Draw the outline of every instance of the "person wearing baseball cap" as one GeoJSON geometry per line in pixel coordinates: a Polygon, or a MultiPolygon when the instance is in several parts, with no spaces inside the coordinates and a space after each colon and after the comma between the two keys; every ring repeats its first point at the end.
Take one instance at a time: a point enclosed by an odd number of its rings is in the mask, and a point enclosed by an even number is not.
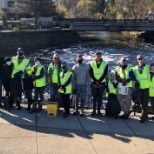
{"type": "Polygon", "coordinates": [[[49,64],[48,69],[48,82],[50,86],[50,101],[53,102],[59,102],[60,98],[58,90],[59,77],[60,71],[61,73],[61,68],[60,55],[57,53],[56,52],[53,56],[53,61],[49,64]]]}
{"type": "Polygon", "coordinates": [[[120,65],[116,67],[116,79],[119,83],[118,86],[120,86],[120,85],[125,88],[128,89],[127,94],[122,94],[119,90],[117,95],[121,108],[123,109],[124,113],[124,114],[118,117],[121,119],[128,119],[129,116],[131,112],[130,110],[131,104],[131,93],[133,85],[132,81],[134,76],[132,68],[127,63],[127,59],[126,57],[122,57],[120,61],[120,65]]]}
{"type": "Polygon", "coordinates": [[[93,113],[92,111],[91,116],[95,116],[96,114],[96,104],[98,101],[98,113],[97,111],[98,116],[102,116],[101,111],[101,107],[103,94],[105,89],[106,78],[108,70],[108,62],[106,62],[106,61],[102,59],[102,55],[101,52],[97,52],[95,55],[95,60],[90,63],[90,68],[89,72],[92,84],[91,82],[91,86],[92,90],[93,106],[93,113]]]}
{"type": "Polygon", "coordinates": [[[142,110],[140,120],[141,118],[140,122],[143,123],[147,120],[148,116],[148,110],[149,94],[149,80],[148,82],[149,75],[149,71],[150,67],[147,63],[146,65],[144,61],[144,56],[140,54],[138,56],[137,54],[137,59],[138,65],[133,68],[136,80],[136,82],[138,82],[140,86],[141,92],[141,100],[142,110]]]}

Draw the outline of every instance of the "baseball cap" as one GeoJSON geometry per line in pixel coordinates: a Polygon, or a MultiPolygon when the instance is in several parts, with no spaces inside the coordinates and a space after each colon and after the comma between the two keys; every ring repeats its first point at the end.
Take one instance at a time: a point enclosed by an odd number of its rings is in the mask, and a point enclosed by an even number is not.
{"type": "Polygon", "coordinates": [[[137,60],[142,59],[143,59],[143,55],[139,54],[141,55],[137,55],[137,60]]]}
{"type": "Polygon", "coordinates": [[[60,55],[57,53],[56,52],[53,56],[53,58],[59,58],[60,55]]]}
{"type": "Polygon", "coordinates": [[[126,57],[122,57],[124,58],[121,58],[121,61],[127,61],[126,57]]]}

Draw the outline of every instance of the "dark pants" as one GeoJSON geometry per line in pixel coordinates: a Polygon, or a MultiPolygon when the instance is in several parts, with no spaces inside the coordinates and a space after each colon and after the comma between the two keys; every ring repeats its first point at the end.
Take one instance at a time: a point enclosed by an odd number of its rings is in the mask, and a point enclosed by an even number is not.
{"type": "Polygon", "coordinates": [[[34,91],[35,94],[34,99],[34,103],[39,103],[43,101],[43,95],[45,87],[35,87],[34,89],[35,93],[34,91]],[[40,101],[39,99],[40,97],[40,101]]]}
{"type": "Polygon", "coordinates": [[[102,102],[103,92],[104,94],[104,87],[100,87],[98,88],[92,87],[92,91],[93,105],[93,112],[96,113],[96,102],[98,102],[98,113],[100,113],[101,106],[102,102]]]}
{"type": "Polygon", "coordinates": [[[10,81],[6,82],[3,82],[4,90],[5,88],[5,94],[6,92],[5,97],[7,97],[9,99],[9,103],[10,107],[13,107],[13,96],[11,92],[11,86],[10,81]]]}
{"type": "Polygon", "coordinates": [[[70,113],[70,94],[65,94],[61,93],[61,97],[64,107],[65,113],[69,115],[70,113]]]}
{"type": "Polygon", "coordinates": [[[26,98],[28,102],[28,106],[29,108],[32,103],[32,89],[27,89],[23,92],[25,92],[25,98],[26,98]]]}
{"type": "Polygon", "coordinates": [[[150,97],[150,102],[154,113],[154,97],[150,97]]]}
{"type": "Polygon", "coordinates": [[[141,89],[141,102],[142,108],[141,119],[146,119],[148,116],[148,109],[149,95],[149,88],[145,89],[141,89]]]}

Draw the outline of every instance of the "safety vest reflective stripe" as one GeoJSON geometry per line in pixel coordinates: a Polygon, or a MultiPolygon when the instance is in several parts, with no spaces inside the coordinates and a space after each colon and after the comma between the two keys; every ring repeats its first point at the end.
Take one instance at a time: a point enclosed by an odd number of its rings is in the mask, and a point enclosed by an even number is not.
{"type": "Polygon", "coordinates": [[[149,80],[148,82],[149,78],[148,80],[149,74],[149,65],[145,65],[143,69],[143,70],[142,74],[139,73],[138,66],[135,66],[134,69],[134,73],[136,77],[136,78],[139,82],[140,84],[140,88],[143,89],[149,88],[149,80]]]}
{"type": "Polygon", "coordinates": [[[28,62],[29,64],[29,59],[25,58],[24,58],[20,64],[18,64],[18,57],[14,57],[14,62],[13,60],[14,66],[12,73],[12,79],[14,76],[14,74],[20,71],[23,71],[24,73],[26,66],[27,68],[28,62]]]}
{"type": "MultiPolygon", "coordinates": [[[[45,74],[44,72],[44,76],[42,78],[35,80],[34,86],[37,87],[44,87],[46,85],[45,74]]],[[[40,65],[39,65],[36,72],[35,76],[39,76],[42,68],[44,68],[44,66],[40,65]]]]}
{"type": "MultiPolygon", "coordinates": [[[[109,79],[108,85],[109,91],[109,95],[110,93],[117,94],[117,89],[115,89],[115,88],[109,79]]],[[[117,83],[117,81],[114,82],[117,83]]]]}
{"type": "MultiPolygon", "coordinates": [[[[60,81],[61,85],[63,85],[67,82],[69,78],[72,74],[72,72],[67,71],[67,72],[62,79],[62,71],[60,74],[60,81]]],[[[66,91],[59,89],[60,94],[61,93],[70,94],[72,91],[72,83],[71,83],[67,86],[66,87],[66,91]]]]}
{"type": "MultiPolygon", "coordinates": [[[[100,66],[98,69],[96,61],[92,61],[94,62],[91,62],[91,66],[93,70],[93,73],[96,79],[99,80],[102,75],[103,75],[105,68],[107,64],[107,62],[106,61],[102,61],[100,66]]],[[[101,82],[106,82],[106,77],[105,79],[101,82]]],[[[92,78],[91,80],[93,81],[92,78]]]]}

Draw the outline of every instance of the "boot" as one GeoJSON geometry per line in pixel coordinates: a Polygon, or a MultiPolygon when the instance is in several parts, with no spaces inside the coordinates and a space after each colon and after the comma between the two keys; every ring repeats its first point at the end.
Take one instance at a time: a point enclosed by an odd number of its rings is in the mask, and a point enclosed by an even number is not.
{"type": "Polygon", "coordinates": [[[78,115],[79,114],[78,109],[79,100],[77,98],[75,101],[75,109],[73,113],[73,115],[78,115]]]}
{"type": "Polygon", "coordinates": [[[34,113],[36,110],[36,104],[33,104],[32,109],[28,112],[30,113],[34,113]]]}
{"type": "Polygon", "coordinates": [[[85,100],[81,100],[81,109],[80,116],[83,117],[84,117],[84,112],[85,100]]]}

